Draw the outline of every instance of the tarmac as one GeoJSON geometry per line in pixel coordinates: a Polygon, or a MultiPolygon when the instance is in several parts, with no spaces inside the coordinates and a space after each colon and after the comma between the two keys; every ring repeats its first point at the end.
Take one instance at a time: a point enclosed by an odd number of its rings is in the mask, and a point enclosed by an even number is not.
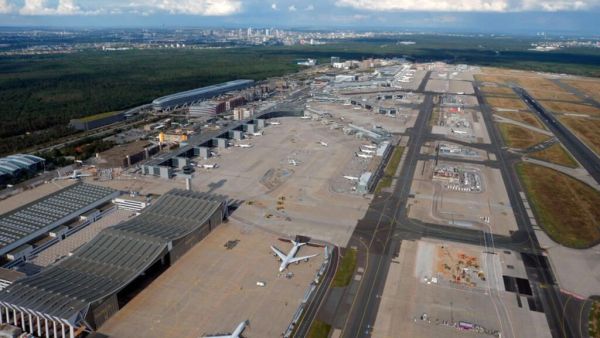
{"type": "Polygon", "coordinates": [[[306,291],[323,261],[323,248],[302,246],[299,255],[320,254],[309,261],[290,265],[288,270],[294,274],[290,279],[278,273],[279,262],[272,254],[269,246],[274,245],[286,253],[292,244],[279,241],[278,237],[253,227],[243,225],[233,220],[218,227],[174,264],[160,275],[104,324],[98,331],[115,338],[126,337],[185,337],[196,338],[202,335],[230,332],[242,321],[249,320],[251,325],[243,332],[246,337],[278,337],[286,330],[306,291]],[[231,240],[240,240],[232,249],[227,249],[224,245],[231,240]],[[265,287],[257,286],[258,281],[263,282],[265,287]]]}

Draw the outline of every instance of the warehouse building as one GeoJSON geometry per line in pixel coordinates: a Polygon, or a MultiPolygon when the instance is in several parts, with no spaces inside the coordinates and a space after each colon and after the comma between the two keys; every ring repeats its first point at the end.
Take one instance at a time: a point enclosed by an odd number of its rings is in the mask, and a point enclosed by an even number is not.
{"type": "Polygon", "coordinates": [[[141,215],[102,231],[91,241],[78,249],[70,256],[52,265],[36,275],[17,280],[0,293],[0,324],[8,323],[37,336],[71,338],[95,330],[127,303],[136,292],[176,261],[193,246],[201,240],[227,217],[227,204],[224,197],[203,193],[181,190],[172,190],[159,198],[156,203],[144,210],[141,215]]]}
{"type": "Polygon", "coordinates": [[[106,113],[98,114],[81,118],[76,119],[72,119],[69,124],[73,128],[77,130],[84,131],[102,127],[108,125],[119,122],[124,121],[126,118],[124,112],[108,112],[106,113]]]}
{"type": "Polygon", "coordinates": [[[10,256],[17,259],[24,255],[33,248],[29,243],[41,236],[46,235],[50,232],[77,218],[81,215],[106,203],[120,194],[117,190],[85,183],[77,183],[4,214],[0,216],[0,256],[4,258],[10,256]]]}
{"type": "Polygon", "coordinates": [[[195,103],[221,95],[228,92],[246,89],[254,85],[254,80],[235,80],[227,82],[178,93],[173,94],[155,99],[152,104],[155,111],[167,111],[179,107],[186,107],[195,103]]]}

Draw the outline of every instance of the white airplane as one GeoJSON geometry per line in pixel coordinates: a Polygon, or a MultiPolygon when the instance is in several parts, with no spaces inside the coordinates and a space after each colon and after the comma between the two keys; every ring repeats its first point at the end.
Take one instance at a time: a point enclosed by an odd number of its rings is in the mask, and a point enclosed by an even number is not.
{"type": "Polygon", "coordinates": [[[373,158],[373,155],[366,154],[360,153],[355,153],[357,157],[368,159],[373,158]]]}
{"type": "Polygon", "coordinates": [[[204,169],[215,169],[219,166],[216,163],[214,164],[199,164],[198,167],[200,167],[204,169]]]}
{"type": "Polygon", "coordinates": [[[300,119],[302,119],[307,120],[312,118],[309,116],[301,116],[300,119]]]}
{"type": "Polygon", "coordinates": [[[278,121],[273,121],[268,123],[271,125],[278,125],[282,124],[278,121]]]}
{"type": "Polygon", "coordinates": [[[249,133],[253,136],[262,136],[264,133],[264,131],[258,131],[260,132],[249,133]]]}
{"type": "Polygon", "coordinates": [[[62,176],[60,172],[57,169],[58,177],[54,178],[57,180],[74,179],[79,179],[84,177],[88,177],[93,176],[90,174],[86,174],[80,173],[82,172],[78,170],[74,170],[71,175],[66,176],[62,176]]]}
{"type": "Polygon", "coordinates": [[[289,159],[288,161],[288,165],[289,164],[293,166],[298,166],[300,162],[294,159],[289,159]]]}
{"type": "Polygon", "coordinates": [[[359,179],[359,177],[349,176],[344,176],[342,177],[348,180],[354,181],[358,181],[359,179]]]}
{"type": "Polygon", "coordinates": [[[328,144],[325,142],[321,141],[317,142],[322,146],[324,147],[328,147],[328,144]]]}
{"type": "Polygon", "coordinates": [[[240,338],[241,333],[243,332],[245,328],[249,325],[249,321],[247,320],[242,322],[236,327],[236,329],[229,335],[220,335],[206,336],[203,338],[240,338]]]}
{"type": "Polygon", "coordinates": [[[293,245],[294,245],[290,252],[286,255],[278,249],[273,246],[270,247],[277,257],[278,256],[281,263],[279,267],[279,272],[283,272],[287,267],[290,264],[294,263],[299,264],[299,262],[303,260],[307,262],[311,258],[316,256],[319,254],[309,255],[310,256],[295,257],[296,254],[301,246],[305,245],[307,243],[300,243],[292,240],[293,245]]]}
{"type": "Polygon", "coordinates": [[[254,146],[251,144],[238,144],[235,146],[242,148],[251,148],[254,146]]]}
{"type": "Polygon", "coordinates": [[[461,130],[459,130],[451,129],[451,132],[458,134],[465,135],[463,134],[467,134],[467,131],[461,130]]]}
{"type": "Polygon", "coordinates": [[[373,154],[377,152],[375,150],[367,149],[363,149],[361,146],[360,150],[362,153],[369,154],[373,154]]]}
{"type": "Polygon", "coordinates": [[[367,144],[360,146],[366,148],[371,149],[377,149],[377,146],[373,145],[365,145],[367,144]]]}

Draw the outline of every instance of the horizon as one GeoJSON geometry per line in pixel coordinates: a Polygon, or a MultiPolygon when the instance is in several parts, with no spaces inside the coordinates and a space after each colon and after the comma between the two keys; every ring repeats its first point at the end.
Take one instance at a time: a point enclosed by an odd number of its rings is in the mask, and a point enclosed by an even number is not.
{"type": "Polygon", "coordinates": [[[457,5],[445,0],[432,0],[416,3],[403,0],[376,1],[372,0],[328,0],[317,3],[309,0],[256,1],[224,0],[220,1],[206,0],[172,2],[161,0],[134,0],[125,5],[115,1],[69,0],[0,0],[0,27],[93,28],[221,28],[228,27],[235,28],[256,26],[286,29],[330,30],[351,28],[355,31],[422,31],[503,34],[532,34],[543,32],[559,35],[600,35],[600,29],[595,21],[600,13],[600,0],[567,1],[559,0],[486,0],[466,0],[457,5]]]}

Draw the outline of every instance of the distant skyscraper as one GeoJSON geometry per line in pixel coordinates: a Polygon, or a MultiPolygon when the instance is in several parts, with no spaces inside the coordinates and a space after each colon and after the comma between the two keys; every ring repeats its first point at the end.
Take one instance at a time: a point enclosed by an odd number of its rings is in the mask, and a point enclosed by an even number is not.
{"type": "Polygon", "coordinates": [[[334,63],[338,63],[340,62],[340,58],[338,57],[331,57],[331,65],[333,66],[334,63]]]}
{"type": "Polygon", "coordinates": [[[270,33],[269,29],[265,29],[265,34],[267,37],[271,34],[270,33]]]}
{"type": "Polygon", "coordinates": [[[252,36],[252,29],[250,26],[247,30],[247,35],[248,37],[252,36]]]}

